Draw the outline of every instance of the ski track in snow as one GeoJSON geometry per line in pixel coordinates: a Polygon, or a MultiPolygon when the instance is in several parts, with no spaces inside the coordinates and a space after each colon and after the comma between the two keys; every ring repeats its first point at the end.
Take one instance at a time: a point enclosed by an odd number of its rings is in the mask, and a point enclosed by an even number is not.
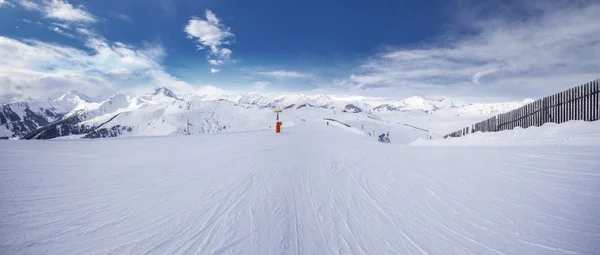
{"type": "Polygon", "coordinates": [[[0,254],[401,254],[600,254],[600,151],[597,146],[523,147],[518,146],[486,147],[419,147],[394,144],[381,144],[320,122],[305,122],[283,130],[281,134],[263,131],[193,136],[61,141],[0,141],[0,254]]]}

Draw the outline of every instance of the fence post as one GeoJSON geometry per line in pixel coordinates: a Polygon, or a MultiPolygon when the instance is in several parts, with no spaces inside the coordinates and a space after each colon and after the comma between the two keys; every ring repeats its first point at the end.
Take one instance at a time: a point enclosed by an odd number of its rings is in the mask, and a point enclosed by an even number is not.
{"type": "Polygon", "coordinates": [[[566,122],[573,119],[574,108],[573,99],[573,95],[574,95],[573,91],[574,89],[572,87],[570,90],[569,88],[568,99],[569,103],[568,104],[568,114],[567,118],[565,122],[566,122]]]}
{"type": "Polygon", "coordinates": [[[592,121],[593,119],[593,109],[594,105],[593,96],[593,83],[588,86],[588,121],[592,121]]]}
{"type": "Polygon", "coordinates": [[[535,115],[535,121],[534,125],[537,127],[539,127],[541,122],[541,119],[539,119],[543,116],[540,114],[542,111],[542,101],[539,101],[544,99],[540,99],[539,98],[536,104],[535,115]]]}
{"type": "Polygon", "coordinates": [[[576,120],[580,119],[578,117],[580,111],[578,95],[579,94],[578,90],[579,91],[578,87],[575,87],[573,93],[573,116],[571,120],[576,120]]]}
{"type": "Polygon", "coordinates": [[[583,85],[579,85],[579,87],[577,87],[577,118],[578,120],[582,120],[583,109],[581,103],[581,102],[583,99],[581,95],[583,85]]]}
{"type": "Polygon", "coordinates": [[[525,108],[524,106],[520,108],[519,115],[519,125],[522,129],[524,125],[523,124],[523,118],[525,110],[524,108],[525,108]]]}
{"type": "Polygon", "coordinates": [[[567,90],[564,94],[564,101],[563,105],[564,105],[563,123],[567,121],[569,114],[570,109],[569,108],[570,104],[569,99],[569,90],[567,90]]]}
{"type": "Polygon", "coordinates": [[[542,98],[538,103],[539,104],[538,115],[538,121],[537,126],[539,126],[543,125],[544,122],[545,124],[544,115],[544,102],[542,98]]]}
{"type": "Polygon", "coordinates": [[[587,114],[587,121],[591,121],[592,119],[593,100],[593,83],[591,83],[588,85],[587,94],[588,94],[586,98],[587,98],[587,109],[588,107],[587,114]]]}
{"type": "Polygon", "coordinates": [[[526,123],[526,128],[529,128],[531,125],[531,120],[532,108],[531,110],[532,106],[532,103],[531,103],[527,105],[525,117],[526,123]]]}
{"type": "Polygon", "coordinates": [[[557,113],[556,115],[557,109],[557,98],[556,94],[552,96],[551,105],[551,110],[552,114],[551,117],[553,121],[553,122],[557,123],[557,113]]]}
{"type": "Polygon", "coordinates": [[[583,95],[584,93],[583,100],[583,120],[585,121],[589,121],[589,99],[588,101],[589,95],[589,87],[590,83],[588,83],[584,86],[583,91],[583,95]]]}
{"type": "Polygon", "coordinates": [[[596,102],[594,97],[595,87],[596,82],[592,82],[592,83],[590,86],[590,97],[589,95],[590,103],[590,121],[594,121],[594,113],[595,113],[594,109],[596,104],[598,104],[598,102],[596,102]]]}
{"type": "Polygon", "coordinates": [[[568,115],[568,91],[564,91],[566,92],[563,92],[563,103],[562,118],[561,123],[563,123],[565,122],[568,115]]]}
{"type": "Polygon", "coordinates": [[[579,86],[579,98],[578,102],[580,110],[579,113],[579,120],[584,120],[585,112],[585,103],[584,98],[585,100],[584,91],[585,91],[584,89],[586,84],[579,86]]]}
{"type": "Polygon", "coordinates": [[[599,99],[600,93],[600,79],[599,79],[594,82],[594,115],[593,120],[595,121],[599,119],[600,119],[600,97],[599,99]]]}
{"type": "Polygon", "coordinates": [[[537,126],[541,126],[544,122],[545,117],[544,112],[545,114],[545,106],[546,98],[548,97],[543,97],[545,98],[540,99],[539,103],[538,116],[538,121],[537,126]]]}
{"type": "Polygon", "coordinates": [[[528,112],[529,104],[524,106],[522,118],[523,122],[523,128],[527,128],[528,126],[527,116],[528,112]]]}
{"type": "Polygon", "coordinates": [[[566,92],[562,91],[564,92],[560,92],[560,97],[559,114],[559,124],[562,123],[565,115],[564,113],[565,111],[565,98],[566,92]]]}
{"type": "Polygon", "coordinates": [[[557,122],[557,118],[556,120],[557,114],[556,115],[557,109],[557,98],[556,94],[551,97],[551,111],[552,115],[551,116],[552,122],[557,122]]]}
{"type": "Polygon", "coordinates": [[[547,98],[546,111],[546,122],[553,122],[552,113],[552,107],[551,109],[552,101],[552,96],[548,96],[547,98]]]}
{"type": "Polygon", "coordinates": [[[583,87],[583,98],[582,102],[583,108],[583,120],[585,121],[589,121],[589,102],[588,98],[589,94],[589,88],[590,82],[583,87]]]}
{"type": "Polygon", "coordinates": [[[539,98],[536,102],[534,109],[534,119],[533,126],[538,126],[539,122],[540,112],[540,100],[539,98]]]}
{"type": "Polygon", "coordinates": [[[555,93],[554,111],[554,115],[555,123],[560,123],[560,93],[557,93],[556,95],[555,93]]]}
{"type": "Polygon", "coordinates": [[[593,88],[594,82],[592,82],[588,87],[588,121],[592,121],[593,119],[593,109],[594,105],[593,96],[593,88]]]}
{"type": "Polygon", "coordinates": [[[546,122],[553,122],[552,119],[552,107],[551,109],[552,101],[552,96],[548,96],[546,99],[545,110],[545,118],[546,122]]]}
{"type": "Polygon", "coordinates": [[[528,104],[526,115],[526,128],[528,128],[532,126],[533,112],[533,107],[535,103],[535,101],[532,103],[528,104]]]}
{"type": "Polygon", "coordinates": [[[593,108],[595,104],[594,105],[593,94],[593,84],[595,83],[591,83],[588,89],[588,121],[592,121],[593,119],[593,108]]]}

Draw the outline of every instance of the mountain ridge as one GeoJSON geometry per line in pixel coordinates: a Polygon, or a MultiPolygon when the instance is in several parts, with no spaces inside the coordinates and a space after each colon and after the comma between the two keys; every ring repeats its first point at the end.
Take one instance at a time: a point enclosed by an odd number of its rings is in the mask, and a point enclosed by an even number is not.
{"type": "Polygon", "coordinates": [[[220,132],[226,129],[227,125],[223,125],[222,120],[243,119],[245,124],[257,128],[264,127],[268,124],[255,125],[252,114],[258,115],[260,120],[269,118],[267,113],[274,109],[297,110],[308,108],[339,111],[347,113],[366,114],[420,113],[429,114],[451,110],[456,117],[462,114],[477,115],[492,115],[513,109],[530,101],[484,104],[469,104],[462,101],[448,98],[433,100],[415,96],[397,100],[386,98],[364,97],[357,96],[311,95],[284,93],[267,96],[257,93],[212,95],[194,94],[185,94],[180,97],[166,87],[160,87],[140,97],[118,93],[103,101],[94,101],[82,93],[75,91],[70,91],[53,100],[20,102],[2,105],[0,113],[0,137],[20,137],[59,120],[75,116],[74,121],[65,122],[49,129],[48,135],[40,134],[44,139],[96,130],[101,123],[109,129],[100,132],[113,131],[111,136],[121,136],[123,130],[143,135],[165,135],[180,134],[184,132],[181,126],[185,125],[185,115],[195,119],[202,118],[202,132],[220,132]],[[163,131],[149,131],[146,127],[142,127],[141,123],[156,128],[160,126],[163,131]],[[212,114],[207,114],[206,109],[211,109],[212,114]],[[182,118],[173,118],[179,114],[182,118]],[[223,111],[219,107],[229,110],[223,111]],[[216,112],[221,116],[215,116],[216,112]]]}

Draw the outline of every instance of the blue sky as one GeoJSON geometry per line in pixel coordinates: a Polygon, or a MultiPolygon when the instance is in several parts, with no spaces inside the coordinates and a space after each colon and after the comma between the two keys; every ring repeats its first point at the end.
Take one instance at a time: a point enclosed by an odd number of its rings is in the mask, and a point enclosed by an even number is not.
{"type": "Polygon", "coordinates": [[[162,0],[106,0],[102,1],[76,0],[0,0],[0,53],[5,56],[0,62],[0,92],[5,100],[25,97],[38,98],[53,97],[69,90],[78,90],[95,97],[118,92],[145,93],[158,86],[166,86],[180,93],[194,92],[199,93],[246,92],[250,91],[355,94],[375,96],[393,96],[456,97],[464,99],[518,99],[542,96],[598,78],[600,69],[597,58],[600,54],[600,4],[596,1],[473,1],[467,0],[435,1],[314,1],[230,0],[226,1],[162,0]]]}

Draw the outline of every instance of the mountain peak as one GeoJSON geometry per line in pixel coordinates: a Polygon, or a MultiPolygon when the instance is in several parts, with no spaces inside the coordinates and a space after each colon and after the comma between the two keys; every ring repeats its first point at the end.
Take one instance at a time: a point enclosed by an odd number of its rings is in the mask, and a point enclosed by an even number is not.
{"type": "Polygon", "coordinates": [[[74,90],[68,92],[56,99],[56,100],[63,101],[78,101],[91,102],[91,99],[84,94],[78,91],[74,90]]]}
{"type": "Polygon", "coordinates": [[[164,97],[169,97],[177,99],[178,98],[174,92],[169,89],[165,87],[158,87],[160,88],[155,88],[155,92],[153,94],[154,96],[159,95],[166,96],[164,97]]]}
{"type": "Polygon", "coordinates": [[[176,96],[176,94],[169,89],[165,87],[158,87],[160,88],[155,88],[155,92],[148,93],[144,96],[140,97],[140,99],[144,100],[144,101],[156,103],[165,102],[170,102],[173,100],[182,100],[176,96]]]}

